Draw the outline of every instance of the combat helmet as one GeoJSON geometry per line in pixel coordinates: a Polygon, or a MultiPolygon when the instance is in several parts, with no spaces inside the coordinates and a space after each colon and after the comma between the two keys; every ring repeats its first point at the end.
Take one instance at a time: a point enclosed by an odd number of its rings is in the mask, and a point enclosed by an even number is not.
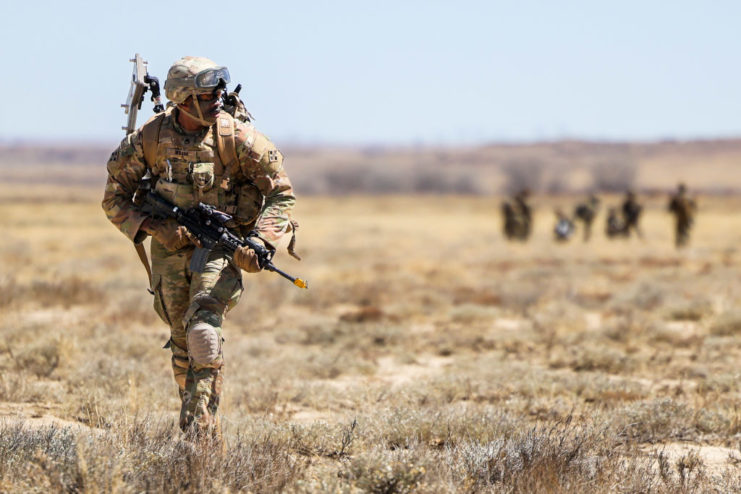
{"type": "MultiPolygon", "coordinates": [[[[168,72],[164,87],[167,99],[180,106],[190,95],[196,102],[198,94],[213,92],[220,84],[224,86],[230,82],[229,70],[224,66],[220,66],[208,58],[202,57],[186,56],[173,63],[168,72]]],[[[198,115],[185,112],[206,126],[211,124],[205,120],[198,104],[195,104],[198,115]]]]}

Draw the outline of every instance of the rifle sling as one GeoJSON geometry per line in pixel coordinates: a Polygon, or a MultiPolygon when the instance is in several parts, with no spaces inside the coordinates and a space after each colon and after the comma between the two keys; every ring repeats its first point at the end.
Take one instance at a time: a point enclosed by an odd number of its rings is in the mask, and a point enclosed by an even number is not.
{"type": "Polygon", "coordinates": [[[135,248],[140,260],[142,263],[147,273],[149,282],[149,286],[148,291],[153,295],[152,286],[152,274],[148,257],[143,242],[141,243],[136,243],[135,248]]]}
{"type": "Polygon", "coordinates": [[[234,132],[234,122],[233,118],[222,115],[217,120],[215,136],[217,144],[217,149],[219,156],[227,171],[227,176],[236,177],[239,169],[239,162],[236,150],[236,146],[234,132]]]}

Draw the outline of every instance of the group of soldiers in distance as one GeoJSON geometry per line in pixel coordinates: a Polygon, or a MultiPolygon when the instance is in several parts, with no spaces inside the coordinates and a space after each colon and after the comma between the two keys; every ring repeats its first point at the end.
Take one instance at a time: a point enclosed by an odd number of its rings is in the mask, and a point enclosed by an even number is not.
{"type": "MultiPolygon", "coordinates": [[[[644,238],[639,223],[643,209],[634,191],[628,190],[619,208],[611,206],[607,212],[605,227],[605,235],[611,239],[629,237],[634,234],[640,238],[644,238]]],[[[526,188],[502,203],[503,228],[506,239],[514,241],[527,241],[532,231],[533,221],[533,210],[528,201],[530,193],[526,188]]],[[[556,224],[553,231],[555,240],[561,242],[568,241],[574,234],[577,222],[583,226],[583,240],[588,242],[591,237],[593,224],[598,212],[600,199],[592,193],[586,200],[576,205],[571,215],[566,214],[561,208],[556,210],[556,224]]],[[[680,248],[688,245],[690,233],[697,207],[695,200],[688,196],[685,184],[679,183],[677,191],[670,196],[667,209],[674,216],[675,228],[675,247],[680,248]]]]}

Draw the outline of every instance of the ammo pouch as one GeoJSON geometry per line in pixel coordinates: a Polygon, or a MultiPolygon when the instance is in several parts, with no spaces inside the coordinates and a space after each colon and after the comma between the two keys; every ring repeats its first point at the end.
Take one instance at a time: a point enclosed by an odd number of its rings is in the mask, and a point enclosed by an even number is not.
{"type": "Polygon", "coordinates": [[[192,207],[198,202],[219,206],[224,203],[223,192],[219,187],[213,187],[206,191],[204,191],[190,184],[179,184],[162,180],[158,180],[155,186],[155,191],[164,198],[179,207],[185,209],[192,207]]]}

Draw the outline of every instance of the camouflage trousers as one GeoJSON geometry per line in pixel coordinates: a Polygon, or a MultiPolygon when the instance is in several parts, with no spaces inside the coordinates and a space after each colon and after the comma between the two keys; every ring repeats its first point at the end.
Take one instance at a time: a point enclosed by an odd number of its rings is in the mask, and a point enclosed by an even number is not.
{"type": "Polygon", "coordinates": [[[687,221],[677,220],[675,227],[675,247],[684,247],[689,243],[691,222],[687,221]]]}
{"type": "Polygon", "coordinates": [[[218,426],[216,415],[221,393],[224,365],[221,327],[225,314],[237,304],[243,290],[241,271],[231,263],[224,252],[212,251],[202,273],[191,272],[189,265],[194,250],[191,246],[171,253],[156,241],[152,239],[152,288],[154,292],[154,308],[162,320],[170,326],[171,336],[166,346],[172,351],[172,367],[181,400],[180,427],[184,430],[208,430],[218,426]]]}

